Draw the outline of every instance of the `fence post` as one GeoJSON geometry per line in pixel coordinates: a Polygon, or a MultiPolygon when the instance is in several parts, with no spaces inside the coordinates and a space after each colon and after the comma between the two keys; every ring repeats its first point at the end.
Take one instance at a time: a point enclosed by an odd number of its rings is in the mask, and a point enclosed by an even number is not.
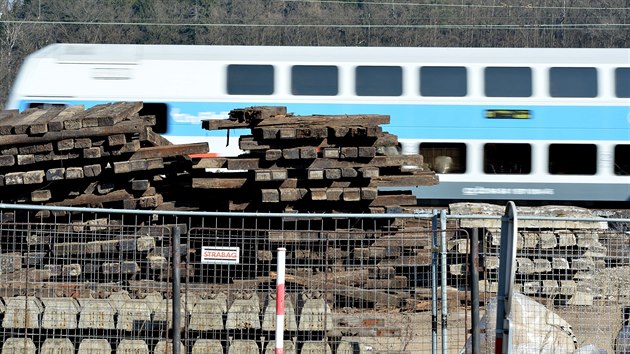
{"type": "Polygon", "coordinates": [[[441,301],[441,319],[442,341],[442,353],[448,353],[448,332],[447,321],[448,317],[447,290],[447,252],[446,229],[446,210],[441,210],[440,217],[440,234],[441,238],[440,242],[441,250],[440,254],[441,256],[441,301]]]}
{"type": "Polygon", "coordinates": [[[172,238],[172,266],[173,270],[172,273],[173,281],[172,290],[173,294],[172,303],[172,318],[173,322],[172,329],[173,330],[172,337],[172,342],[173,354],[180,354],[181,331],[180,324],[181,293],[180,290],[180,265],[181,261],[180,256],[180,239],[181,231],[179,226],[174,226],[172,230],[173,237],[172,238]]]}
{"type": "Polygon", "coordinates": [[[441,210],[438,218],[438,211],[434,209],[432,223],[432,261],[431,265],[432,277],[432,353],[437,353],[437,327],[438,323],[437,310],[438,297],[437,294],[437,277],[438,269],[441,273],[440,283],[441,289],[441,329],[442,339],[441,344],[442,352],[445,353],[448,351],[448,344],[447,317],[448,313],[447,300],[447,265],[446,222],[446,210],[441,210]],[[438,268],[438,256],[440,263],[440,267],[438,268]],[[440,236],[439,244],[438,241],[438,231],[440,236]]]}
{"type": "Polygon", "coordinates": [[[480,346],[479,341],[480,329],[479,324],[480,322],[479,313],[480,315],[479,300],[479,228],[474,228],[472,231],[470,241],[471,246],[470,250],[471,292],[471,326],[472,332],[471,334],[472,354],[480,354],[480,346]]]}
{"type": "Polygon", "coordinates": [[[437,210],[433,210],[432,225],[432,246],[431,277],[432,299],[431,303],[432,319],[431,327],[432,325],[432,353],[437,354],[437,327],[438,323],[437,316],[437,304],[438,300],[437,293],[437,283],[438,261],[438,245],[437,234],[439,229],[437,213],[437,210]]]}
{"type": "Polygon", "coordinates": [[[275,354],[283,354],[284,334],[285,296],[285,266],[286,248],[277,248],[278,254],[277,268],[276,301],[276,320],[275,343],[275,354]]]}
{"type": "Polygon", "coordinates": [[[517,227],[517,214],[515,204],[511,200],[506,206],[505,213],[502,217],[501,222],[500,263],[499,266],[499,283],[497,295],[496,329],[495,354],[507,354],[511,352],[512,330],[512,324],[509,318],[511,309],[513,291],[515,274],[515,268],[517,227]]]}

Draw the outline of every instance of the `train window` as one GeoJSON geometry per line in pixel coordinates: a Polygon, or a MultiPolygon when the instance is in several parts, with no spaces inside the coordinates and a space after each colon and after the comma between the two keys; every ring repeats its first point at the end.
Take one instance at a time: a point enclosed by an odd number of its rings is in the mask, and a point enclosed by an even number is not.
{"type": "Polygon", "coordinates": [[[466,145],[463,143],[448,143],[432,142],[430,143],[421,143],[419,153],[423,155],[424,161],[428,163],[430,168],[437,173],[466,173],[466,145]]]}
{"type": "Polygon", "coordinates": [[[630,145],[615,145],[614,160],[614,173],[617,175],[622,175],[626,176],[630,175],[630,145]]]}
{"type": "Polygon", "coordinates": [[[271,95],[274,91],[274,67],[271,65],[238,65],[234,64],[227,67],[227,93],[233,95],[271,95]]]}
{"type": "Polygon", "coordinates": [[[467,92],[467,69],[464,67],[427,67],[420,67],[420,95],[425,96],[460,97],[466,96],[467,92]]]}
{"type": "Polygon", "coordinates": [[[597,169],[597,147],[593,144],[550,144],[549,149],[549,174],[594,175],[597,169]]]}
{"type": "Polygon", "coordinates": [[[596,97],[598,92],[597,81],[597,73],[595,68],[589,67],[582,67],[578,68],[574,67],[554,67],[549,70],[550,97],[596,97]]]}
{"type": "Polygon", "coordinates": [[[616,96],[620,98],[630,98],[630,68],[617,68],[615,71],[615,88],[616,96]]]}
{"type": "Polygon", "coordinates": [[[338,68],[335,66],[315,66],[297,65],[292,67],[291,78],[292,85],[291,87],[293,95],[309,95],[332,96],[337,95],[338,91],[338,68]]]}
{"type": "Polygon", "coordinates": [[[485,95],[488,97],[530,97],[532,94],[532,77],[531,68],[527,67],[487,67],[484,72],[485,90],[485,95]]]}
{"type": "Polygon", "coordinates": [[[531,144],[492,143],[484,144],[484,172],[487,174],[527,174],[531,173],[531,144]]]}
{"type": "Polygon", "coordinates": [[[358,66],[356,69],[356,94],[359,96],[398,96],[402,95],[402,68],[397,66],[358,66]]]}
{"type": "Polygon", "coordinates": [[[167,133],[168,130],[167,121],[168,108],[166,104],[162,103],[144,103],[142,108],[139,112],[139,116],[150,115],[155,116],[156,120],[156,124],[152,127],[154,132],[160,134],[167,133]]]}

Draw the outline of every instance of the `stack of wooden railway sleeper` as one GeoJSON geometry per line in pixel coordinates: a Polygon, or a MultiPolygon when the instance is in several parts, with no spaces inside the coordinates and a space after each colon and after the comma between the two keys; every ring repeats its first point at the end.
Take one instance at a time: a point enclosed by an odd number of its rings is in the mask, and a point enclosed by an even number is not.
{"type": "MultiPolygon", "coordinates": [[[[101,306],[137,304],[155,296],[163,305],[171,294],[168,282],[171,278],[170,217],[159,226],[151,215],[128,218],[108,212],[106,208],[165,210],[287,212],[287,217],[274,219],[259,229],[254,218],[232,224],[230,220],[190,218],[180,230],[186,242],[181,245],[190,298],[209,303],[208,288],[229,300],[226,309],[238,302],[238,293],[256,293],[251,299],[267,299],[272,293],[260,294],[261,284],[274,281],[270,270],[261,278],[260,269],[273,269],[275,247],[284,246],[289,254],[287,277],[289,294],[297,308],[298,288],[318,310],[343,306],[383,306],[415,310],[428,308],[409,299],[417,298],[417,279],[410,279],[409,269],[430,264],[430,240],[426,222],[399,222],[393,218],[322,218],[306,222],[290,216],[296,212],[389,213],[405,212],[416,204],[416,197],[400,187],[437,184],[437,176],[426,168],[420,155],[397,154],[398,137],[384,132],[381,126],[389,122],[388,115],[298,116],[287,113],[286,107],[254,107],[232,110],[228,119],[203,121],[203,129],[249,129],[250,134],[238,137],[243,154],[232,157],[206,157],[210,150],[205,142],[175,145],[151,130],[156,118],[140,115],[142,102],[122,102],[86,108],[79,106],[1,112],[0,117],[0,202],[9,203],[44,204],[58,206],[84,206],[104,208],[102,214],[79,215],[58,210],[34,214],[0,210],[0,224],[20,225],[12,228],[0,227],[0,295],[23,311],[38,307],[28,301],[55,303],[49,296],[81,303],[80,317],[87,316],[90,302],[101,306]],[[228,246],[236,240],[243,246],[239,269],[225,266],[207,267],[198,258],[203,245],[228,246]],[[129,295],[120,301],[108,300],[122,293],[129,295]],[[18,297],[26,291],[33,296],[28,300],[18,297]]],[[[82,337],[79,329],[68,329],[75,348],[82,337]]],[[[354,331],[336,322],[330,334],[354,331]]],[[[233,329],[227,325],[211,329],[220,337],[233,329]]],[[[120,336],[134,336],[135,327],[123,327],[120,336]]],[[[294,331],[316,332],[305,321],[294,331]]],[[[199,315],[191,305],[185,317],[191,321],[199,315]]],[[[37,327],[42,336],[55,332],[47,327],[37,327]]],[[[9,325],[21,330],[25,325],[16,322],[9,325]]],[[[400,335],[400,331],[392,330],[391,336],[400,335]]]]}
{"type": "Polygon", "coordinates": [[[184,172],[185,165],[181,164],[187,154],[208,152],[207,144],[170,145],[168,141],[152,131],[151,126],[155,124],[155,118],[151,116],[139,116],[142,102],[98,105],[87,110],[82,106],[58,107],[43,109],[28,109],[20,113],[16,111],[4,111],[0,116],[0,197],[4,202],[41,203],[60,206],[105,206],[132,209],[139,208],[152,209],[163,203],[163,197],[156,189],[166,171],[184,172]]]}
{"type": "Polygon", "coordinates": [[[239,136],[239,148],[249,153],[233,158],[203,158],[195,163],[194,168],[227,169],[228,172],[207,173],[200,177],[194,176],[192,181],[194,189],[205,189],[215,192],[238,189],[241,194],[228,193],[232,198],[228,210],[265,210],[317,212],[402,212],[401,206],[416,206],[416,197],[407,191],[395,190],[387,192],[379,191],[379,187],[423,186],[437,184],[436,174],[427,169],[421,155],[400,155],[397,150],[398,138],[384,131],[380,125],[389,123],[389,115],[356,115],[334,116],[328,115],[296,116],[287,113],[286,107],[252,107],[232,110],[227,120],[203,120],[203,128],[209,130],[228,129],[249,129],[252,134],[239,136]]]}

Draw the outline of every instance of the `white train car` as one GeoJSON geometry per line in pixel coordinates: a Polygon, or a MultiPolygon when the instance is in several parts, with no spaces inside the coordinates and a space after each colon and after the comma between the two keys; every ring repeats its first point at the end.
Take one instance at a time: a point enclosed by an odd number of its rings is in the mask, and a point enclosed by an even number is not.
{"type": "Polygon", "coordinates": [[[231,109],[259,105],[283,105],[296,114],[388,114],[392,122],[383,129],[400,137],[403,153],[422,153],[427,163],[440,174],[439,186],[413,188],[420,201],[486,200],[626,202],[630,200],[630,49],[436,48],[306,47],[131,45],[79,44],[53,44],[34,53],[24,61],[5,108],[21,110],[37,106],[82,104],[86,106],[115,101],[144,101],[146,112],[158,116],[156,130],[175,143],[208,141],[213,152],[220,155],[239,154],[235,132],[227,145],[225,133],[201,130],[202,119],[225,119],[231,109]]]}

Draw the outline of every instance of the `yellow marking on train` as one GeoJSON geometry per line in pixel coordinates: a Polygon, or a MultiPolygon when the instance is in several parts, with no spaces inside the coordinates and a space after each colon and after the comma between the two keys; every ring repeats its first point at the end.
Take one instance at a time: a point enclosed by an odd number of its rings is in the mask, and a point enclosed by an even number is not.
{"type": "Polygon", "coordinates": [[[531,110],[485,110],[485,117],[489,119],[532,119],[531,110]]]}

